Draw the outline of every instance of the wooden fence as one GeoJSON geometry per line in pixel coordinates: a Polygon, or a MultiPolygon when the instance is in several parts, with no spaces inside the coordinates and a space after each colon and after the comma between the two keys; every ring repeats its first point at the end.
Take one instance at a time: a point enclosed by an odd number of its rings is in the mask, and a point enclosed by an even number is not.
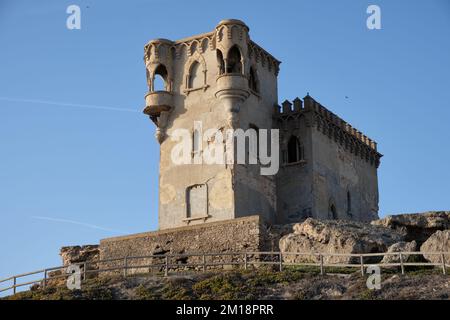
{"type": "MultiPolygon", "coordinates": [[[[357,254],[335,253],[321,253],[267,252],[192,253],[184,254],[153,255],[141,256],[129,256],[120,258],[78,263],[73,263],[79,265],[82,272],[81,279],[86,280],[90,274],[97,275],[101,273],[120,273],[125,277],[137,270],[139,274],[146,273],[168,276],[172,273],[177,273],[192,269],[196,271],[204,271],[232,266],[242,267],[246,270],[252,267],[263,265],[273,265],[281,272],[284,266],[308,266],[317,267],[322,275],[326,273],[326,267],[360,268],[361,276],[365,276],[365,268],[369,266],[377,266],[385,268],[399,267],[401,274],[405,274],[405,267],[412,266],[420,266],[439,267],[445,276],[450,265],[446,263],[445,255],[450,257],[450,252],[402,252],[357,254]],[[440,263],[426,262],[407,262],[406,257],[423,255],[439,257],[440,263]],[[366,263],[364,258],[376,258],[380,260],[386,256],[397,256],[399,262],[385,263],[366,263]],[[316,262],[288,262],[283,260],[293,260],[286,257],[315,257],[316,262]],[[333,257],[348,258],[359,262],[346,263],[336,262],[328,264],[325,260],[333,257]],[[136,264],[132,263],[141,260],[147,261],[151,259],[152,263],[136,264]],[[218,257],[229,257],[228,261],[213,261],[218,257]],[[188,262],[188,258],[199,262],[179,263],[180,259],[188,262]],[[153,260],[159,261],[156,264],[153,260]]],[[[0,285],[10,282],[10,287],[0,288],[0,292],[12,291],[13,295],[17,292],[17,288],[37,284],[45,288],[49,281],[66,278],[72,274],[66,272],[67,266],[59,266],[16,275],[0,280],[0,285]],[[39,279],[32,280],[18,283],[21,278],[40,275],[39,279]],[[50,275],[58,271],[60,275],[50,275]]]]}

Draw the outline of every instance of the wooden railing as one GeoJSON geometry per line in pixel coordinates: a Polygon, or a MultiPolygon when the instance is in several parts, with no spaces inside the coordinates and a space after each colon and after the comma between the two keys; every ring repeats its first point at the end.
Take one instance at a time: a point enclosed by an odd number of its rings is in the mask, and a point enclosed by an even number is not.
{"type": "MultiPolygon", "coordinates": [[[[282,271],[284,266],[309,266],[318,267],[321,275],[325,274],[325,268],[332,267],[359,268],[363,277],[365,273],[365,267],[370,266],[378,266],[382,268],[400,267],[401,274],[405,274],[405,267],[412,266],[427,266],[440,267],[445,276],[450,265],[446,263],[445,255],[450,257],[450,252],[403,252],[358,254],[336,253],[316,253],[278,252],[261,252],[194,253],[180,254],[134,256],[77,263],[82,271],[81,280],[88,280],[88,274],[96,274],[110,272],[120,272],[125,277],[129,275],[130,271],[137,270],[142,274],[142,269],[147,269],[146,273],[152,273],[155,268],[161,275],[168,276],[172,272],[179,273],[181,268],[185,270],[191,268],[198,271],[206,271],[213,268],[228,266],[241,266],[246,270],[250,267],[262,265],[270,265],[277,266],[279,271],[282,271]],[[431,256],[435,255],[440,258],[440,263],[424,262],[406,262],[404,257],[424,255],[431,256]],[[365,258],[383,257],[397,255],[399,262],[389,263],[365,263],[365,258]],[[326,258],[334,257],[347,258],[355,258],[358,263],[342,263],[338,262],[330,263],[325,262],[326,258]],[[285,261],[288,256],[301,257],[315,257],[316,262],[289,262],[285,261]],[[141,265],[131,263],[143,259],[152,259],[151,263],[141,265]],[[181,263],[177,262],[181,259],[187,260],[194,257],[200,262],[181,263]],[[214,261],[214,257],[229,257],[231,261],[214,261]],[[153,259],[163,262],[154,263],[153,259]],[[88,269],[94,265],[98,268],[88,269]],[[175,263],[171,261],[175,259],[175,263]]],[[[14,295],[18,288],[37,284],[45,288],[49,281],[66,278],[72,274],[66,272],[67,266],[59,266],[16,275],[0,280],[0,284],[11,282],[9,287],[0,288],[0,293],[11,290],[14,295]],[[39,279],[18,283],[18,279],[41,274],[39,279]],[[49,276],[49,272],[61,271],[59,275],[49,276]]]]}

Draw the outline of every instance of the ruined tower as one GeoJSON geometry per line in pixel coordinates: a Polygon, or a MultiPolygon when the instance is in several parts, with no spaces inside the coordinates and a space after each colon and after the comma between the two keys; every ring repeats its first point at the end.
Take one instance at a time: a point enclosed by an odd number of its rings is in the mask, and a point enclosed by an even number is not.
{"type": "Polygon", "coordinates": [[[280,62],[250,39],[248,27],[241,20],[222,20],[213,31],[176,41],[161,39],[152,40],[146,45],[144,58],[149,91],[146,95],[144,111],[156,125],[156,137],[160,145],[159,214],[159,228],[163,229],[231,219],[258,214],[267,223],[286,223],[308,217],[370,220],[377,215],[378,205],[377,171],[380,155],[376,150],[376,144],[309,97],[284,102],[282,108],[278,105],[277,80],[280,62]],[[279,129],[281,169],[276,175],[260,175],[259,164],[213,164],[197,163],[205,144],[214,143],[213,139],[202,139],[201,133],[210,130],[249,129],[279,129]],[[172,152],[177,142],[174,138],[178,129],[188,130],[192,140],[190,156],[194,164],[177,164],[172,161],[172,152]],[[164,85],[161,89],[157,87],[158,77],[164,85]]]}

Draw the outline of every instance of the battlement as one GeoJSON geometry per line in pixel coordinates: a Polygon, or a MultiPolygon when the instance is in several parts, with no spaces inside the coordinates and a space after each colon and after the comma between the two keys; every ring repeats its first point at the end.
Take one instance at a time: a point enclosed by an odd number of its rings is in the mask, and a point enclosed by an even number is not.
{"type": "Polygon", "coordinates": [[[313,113],[312,121],[315,126],[325,134],[327,134],[330,138],[334,137],[335,141],[340,143],[349,149],[353,153],[361,155],[361,157],[371,161],[378,167],[382,154],[377,152],[377,143],[357,129],[322,105],[308,94],[302,100],[297,97],[292,102],[285,100],[281,106],[276,105],[274,109],[274,117],[279,120],[282,121],[297,117],[306,113],[313,113]]]}
{"type": "Polygon", "coordinates": [[[247,52],[250,59],[254,57],[255,61],[268,69],[278,75],[280,62],[263,48],[253,41],[248,37],[249,28],[244,22],[234,19],[227,19],[220,22],[213,31],[184,38],[174,41],[166,39],[155,39],[148,42],[144,47],[144,60],[146,64],[151,60],[159,60],[162,56],[166,57],[168,56],[172,59],[180,59],[184,54],[188,57],[192,56],[197,51],[203,53],[208,50],[224,49],[220,43],[226,40],[232,45],[238,45],[242,52],[247,52]]]}

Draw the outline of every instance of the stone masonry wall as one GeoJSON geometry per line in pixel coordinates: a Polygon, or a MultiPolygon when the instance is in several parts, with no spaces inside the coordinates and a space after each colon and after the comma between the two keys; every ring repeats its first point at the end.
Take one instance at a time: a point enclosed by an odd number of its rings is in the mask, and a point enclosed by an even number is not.
{"type": "MultiPolygon", "coordinates": [[[[119,258],[130,256],[163,255],[194,253],[215,253],[259,251],[264,250],[266,232],[259,216],[250,216],[232,220],[208,223],[159,231],[142,233],[128,236],[109,238],[100,241],[100,260],[119,258]]],[[[179,256],[171,258],[169,264],[178,264],[171,269],[184,269],[187,264],[202,261],[203,257],[187,257],[179,256]]],[[[140,266],[152,264],[159,264],[164,262],[163,258],[153,258],[128,259],[128,266],[140,266]]],[[[232,262],[243,257],[217,256],[215,257],[207,257],[207,262],[232,262]]],[[[120,266],[124,265],[124,260],[102,263],[101,268],[120,266]]],[[[130,269],[129,274],[150,271],[148,267],[130,269]]],[[[163,268],[156,268],[152,271],[161,271],[163,268]]]]}

